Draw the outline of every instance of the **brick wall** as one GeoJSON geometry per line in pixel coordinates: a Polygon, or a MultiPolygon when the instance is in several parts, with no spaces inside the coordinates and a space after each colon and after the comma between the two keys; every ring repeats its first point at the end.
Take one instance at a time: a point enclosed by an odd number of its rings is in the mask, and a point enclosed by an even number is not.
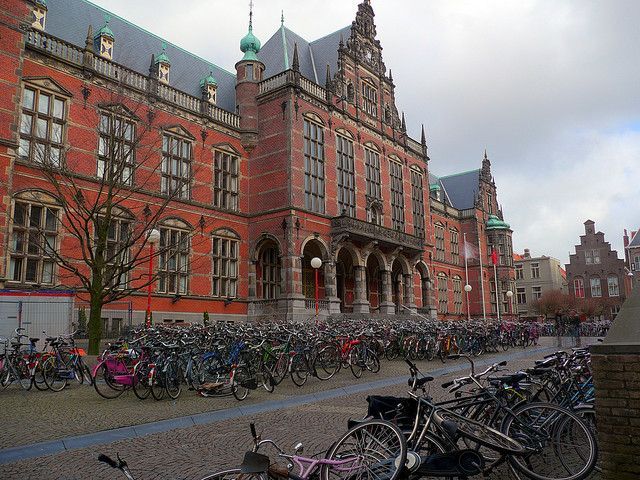
{"type": "Polygon", "coordinates": [[[640,456],[640,354],[616,355],[594,355],[592,359],[596,392],[596,407],[598,434],[600,450],[600,463],[603,468],[603,479],[608,480],[635,480],[640,478],[640,464],[637,460],[640,456]]]}

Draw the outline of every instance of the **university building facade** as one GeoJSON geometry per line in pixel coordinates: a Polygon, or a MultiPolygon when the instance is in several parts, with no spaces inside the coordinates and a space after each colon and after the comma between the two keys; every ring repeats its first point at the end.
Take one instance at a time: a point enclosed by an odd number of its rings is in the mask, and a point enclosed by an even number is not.
{"type": "MultiPolygon", "coordinates": [[[[214,318],[307,318],[315,314],[315,273],[310,259],[321,258],[319,273],[320,315],[415,315],[443,319],[490,317],[509,312],[508,290],[515,291],[510,227],[504,220],[486,151],[478,170],[440,177],[431,174],[424,129],[420,141],[408,137],[406,121],[396,106],[394,79],[384,64],[370,1],[362,1],[351,25],[310,43],[282,24],[263,47],[250,28],[240,45],[243,55],[231,73],[83,0],[5,0],[0,3],[0,59],[4,79],[0,85],[0,192],[4,205],[0,228],[0,271],[6,291],[75,290],[83,297],[82,285],[47,254],[48,247],[72,258],[78,249],[63,217],[65,200],[53,195],[41,165],[67,165],[88,196],[98,193],[114,159],[124,164],[119,219],[110,225],[110,241],[118,243],[141,219],[157,217],[161,253],[155,261],[152,300],[154,320],[200,321],[205,310],[214,318]],[[497,285],[491,265],[491,249],[498,251],[497,285]]],[[[146,290],[128,296],[138,319],[145,314],[146,290]]],[[[131,285],[146,278],[142,263],[118,281],[131,285]]]]}

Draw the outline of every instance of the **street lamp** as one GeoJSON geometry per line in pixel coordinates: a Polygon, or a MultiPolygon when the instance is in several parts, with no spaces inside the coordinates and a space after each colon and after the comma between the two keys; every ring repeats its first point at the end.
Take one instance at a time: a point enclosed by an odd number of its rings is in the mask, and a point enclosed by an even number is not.
{"type": "Polygon", "coordinates": [[[508,299],[510,310],[511,315],[513,316],[514,312],[513,311],[513,302],[512,298],[513,296],[513,292],[510,290],[509,289],[506,293],[506,295],[508,299]]]}
{"type": "Polygon", "coordinates": [[[158,243],[160,239],[160,232],[156,229],[151,229],[148,234],[147,241],[150,247],[149,262],[148,280],[147,295],[147,307],[146,314],[145,325],[148,329],[151,325],[151,296],[152,286],[153,264],[154,247],[156,243],[158,243]]]}
{"type": "Polygon", "coordinates": [[[315,309],[316,321],[317,323],[317,318],[319,311],[319,283],[318,279],[319,275],[319,269],[322,265],[322,261],[319,257],[315,257],[311,259],[311,266],[315,271],[315,309]]]}
{"type": "Polygon", "coordinates": [[[469,294],[472,290],[472,286],[470,284],[467,284],[464,286],[464,290],[466,294],[467,314],[467,319],[470,320],[470,309],[469,298],[469,294]]]}

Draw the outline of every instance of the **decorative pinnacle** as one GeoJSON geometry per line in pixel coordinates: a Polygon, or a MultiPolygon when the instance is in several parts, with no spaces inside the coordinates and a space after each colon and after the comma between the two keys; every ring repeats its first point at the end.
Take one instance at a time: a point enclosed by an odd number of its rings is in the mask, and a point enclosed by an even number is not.
{"type": "Polygon", "coordinates": [[[297,43],[294,43],[294,48],[292,64],[292,70],[298,72],[300,67],[299,62],[299,58],[298,54],[297,43]]]}
{"type": "Polygon", "coordinates": [[[90,24],[88,27],[86,40],[85,41],[85,46],[88,50],[93,44],[93,26],[90,24]]]}
{"type": "Polygon", "coordinates": [[[249,7],[250,7],[249,18],[249,30],[251,33],[252,29],[252,25],[253,7],[253,0],[250,0],[249,7]]]}
{"type": "Polygon", "coordinates": [[[325,85],[326,89],[330,89],[331,83],[330,66],[331,65],[327,64],[326,69],[326,74],[325,85]]]}
{"type": "Polygon", "coordinates": [[[487,160],[488,160],[487,151],[485,147],[484,154],[484,159],[487,160]]]}
{"type": "Polygon", "coordinates": [[[424,147],[426,147],[426,137],[425,135],[424,124],[422,124],[421,131],[421,145],[424,147]]]}
{"type": "Polygon", "coordinates": [[[281,13],[281,26],[284,26],[284,10],[282,10],[281,13]]]}
{"type": "Polygon", "coordinates": [[[405,116],[404,112],[402,112],[401,125],[401,130],[404,132],[406,132],[406,125],[405,116]]]}

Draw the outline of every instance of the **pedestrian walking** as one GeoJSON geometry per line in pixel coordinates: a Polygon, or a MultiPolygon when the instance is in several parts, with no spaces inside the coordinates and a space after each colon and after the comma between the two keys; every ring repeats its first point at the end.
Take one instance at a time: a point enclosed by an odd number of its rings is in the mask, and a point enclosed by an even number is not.
{"type": "Polygon", "coordinates": [[[555,322],[555,327],[557,339],[557,347],[562,349],[563,345],[562,339],[563,329],[563,317],[561,312],[560,311],[556,311],[554,324],[555,322]]]}

